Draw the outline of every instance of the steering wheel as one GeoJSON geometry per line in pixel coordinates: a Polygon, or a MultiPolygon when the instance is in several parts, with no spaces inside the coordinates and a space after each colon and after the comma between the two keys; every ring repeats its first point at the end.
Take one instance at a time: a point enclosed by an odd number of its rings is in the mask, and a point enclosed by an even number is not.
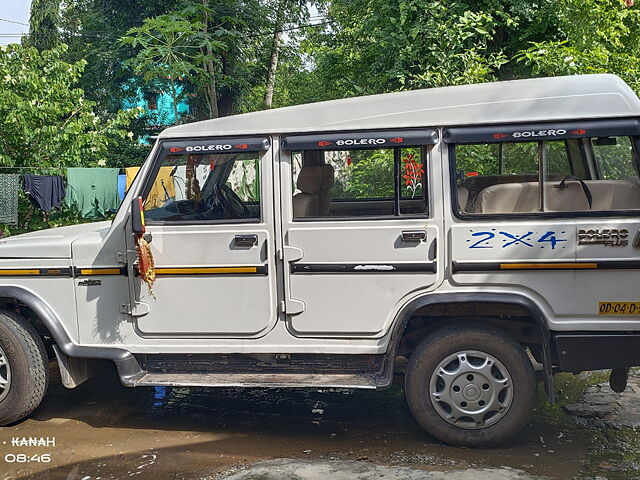
{"type": "Polygon", "coordinates": [[[221,205],[225,213],[229,214],[231,218],[251,218],[251,212],[237,194],[227,185],[223,184],[224,185],[213,185],[213,196],[217,198],[221,205]]]}

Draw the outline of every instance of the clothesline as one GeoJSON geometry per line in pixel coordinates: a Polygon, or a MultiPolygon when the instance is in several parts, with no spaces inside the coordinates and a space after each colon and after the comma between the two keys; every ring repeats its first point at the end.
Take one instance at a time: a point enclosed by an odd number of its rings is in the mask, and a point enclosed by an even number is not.
{"type": "Polygon", "coordinates": [[[0,169],[10,169],[14,170],[19,169],[29,169],[38,170],[42,169],[47,170],[64,170],[68,167],[22,167],[14,166],[16,167],[4,166],[0,166],[0,169]]]}
{"type": "MultiPolygon", "coordinates": [[[[24,166],[20,167],[16,166],[15,167],[5,166],[0,166],[0,169],[10,169],[14,170],[18,169],[23,170],[21,169],[40,170],[58,170],[63,171],[68,169],[69,168],[83,168],[81,167],[36,167],[24,166]]],[[[124,168],[119,168],[120,171],[125,170],[124,168]]],[[[92,168],[104,168],[102,167],[89,167],[92,168]]],[[[109,167],[104,167],[107,168],[109,167]]]]}

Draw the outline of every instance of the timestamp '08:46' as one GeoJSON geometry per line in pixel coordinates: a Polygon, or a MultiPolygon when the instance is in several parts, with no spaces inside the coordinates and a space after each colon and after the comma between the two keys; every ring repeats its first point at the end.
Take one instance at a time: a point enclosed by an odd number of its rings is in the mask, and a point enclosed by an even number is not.
{"type": "Polygon", "coordinates": [[[36,454],[32,455],[22,454],[10,454],[5,454],[3,458],[6,463],[51,463],[51,454],[36,454]]]}

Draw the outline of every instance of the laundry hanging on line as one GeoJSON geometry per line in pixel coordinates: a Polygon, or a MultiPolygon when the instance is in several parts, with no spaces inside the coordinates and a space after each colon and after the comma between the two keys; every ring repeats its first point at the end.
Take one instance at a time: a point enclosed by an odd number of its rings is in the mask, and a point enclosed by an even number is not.
{"type": "MultiPolygon", "coordinates": [[[[163,206],[167,200],[175,198],[175,188],[171,174],[175,167],[161,167],[154,183],[145,201],[145,208],[149,209],[156,208],[163,206]]],[[[129,189],[141,167],[129,167],[125,169],[127,183],[126,188],[129,189]]]]}
{"type": "Polygon", "coordinates": [[[72,208],[77,208],[83,218],[95,218],[102,217],[117,210],[120,204],[118,192],[118,179],[119,169],[115,168],[67,168],[67,188],[66,205],[72,208]]]}
{"type": "Polygon", "coordinates": [[[121,201],[123,200],[126,195],[127,189],[127,187],[126,174],[119,174],[118,177],[118,194],[121,201]]]}
{"type": "Polygon", "coordinates": [[[66,190],[62,176],[57,175],[40,175],[26,174],[22,176],[24,192],[34,206],[44,212],[48,213],[54,208],[59,209],[61,206],[66,195],[66,190]]]}
{"type": "Polygon", "coordinates": [[[15,225],[18,223],[18,200],[20,177],[16,174],[0,174],[0,224],[15,225]]]}

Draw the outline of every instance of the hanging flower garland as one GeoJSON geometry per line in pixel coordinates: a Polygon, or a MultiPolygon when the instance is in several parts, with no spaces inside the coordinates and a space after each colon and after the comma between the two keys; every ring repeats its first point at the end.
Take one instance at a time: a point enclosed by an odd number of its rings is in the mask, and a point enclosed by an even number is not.
{"type": "Polygon", "coordinates": [[[150,245],[143,237],[143,235],[136,235],[135,239],[136,243],[136,248],[138,260],[136,263],[138,272],[142,280],[147,286],[150,295],[155,298],[152,289],[156,277],[155,270],[154,260],[150,245]]]}

